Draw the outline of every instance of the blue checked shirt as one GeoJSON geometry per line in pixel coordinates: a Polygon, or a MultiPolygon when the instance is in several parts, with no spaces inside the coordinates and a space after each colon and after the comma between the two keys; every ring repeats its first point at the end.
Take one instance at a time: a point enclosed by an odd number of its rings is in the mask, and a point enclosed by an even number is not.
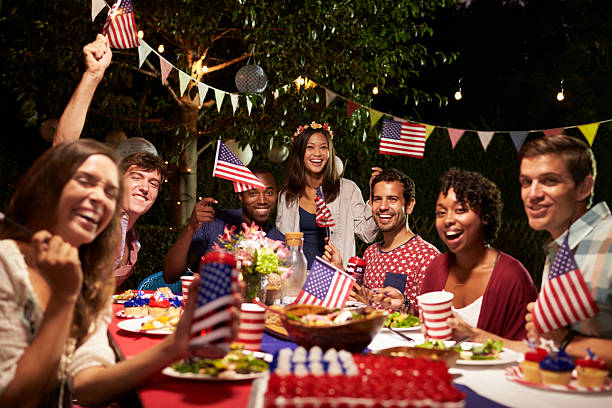
{"type": "MultiPolygon", "coordinates": [[[[591,293],[600,310],[596,316],[572,325],[573,329],[585,335],[612,339],[612,218],[610,210],[604,201],[594,206],[569,227],[569,247],[573,251],[576,262],[591,293]]],[[[544,283],[548,278],[552,264],[557,253],[567,233],[567,231],[555,240],[544,246],[547,256],[542,278],[544,283]]]]}

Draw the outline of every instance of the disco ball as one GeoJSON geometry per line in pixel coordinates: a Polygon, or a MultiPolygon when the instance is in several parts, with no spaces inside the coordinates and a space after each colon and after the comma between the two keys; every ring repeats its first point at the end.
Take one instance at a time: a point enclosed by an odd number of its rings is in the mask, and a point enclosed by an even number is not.
{"type": "Polygon", "coordinates": [[[246,65],[239,69],[235,77],[235,83],[239,92],[246,93],[260,93],[267,87],[267,76],[261,67],[257,65],[251,64],[250,65],[246,65]]]}

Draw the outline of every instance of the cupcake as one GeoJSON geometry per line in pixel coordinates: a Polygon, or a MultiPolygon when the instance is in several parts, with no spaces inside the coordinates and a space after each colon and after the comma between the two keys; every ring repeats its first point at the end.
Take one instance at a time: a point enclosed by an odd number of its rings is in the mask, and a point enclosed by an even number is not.
{"type": "Polygon", "coordinates": [[[172,317],[174,316],[178,316],[180,315],[183,304],[177,297],[176,297],[169,299],[170,305],[170,306],[168,310],[168,316],[172,317]]]}
{"type": "Polygon", "coordinates": [[[552,352],[540,362],[540,370],[542,381],[545,384],[562,385],[567,386],[570,382],[574,365],[573,359],[563,350],[559,350],[558,352],[552,352]]]}
{"type": "Polygon", "coordinates": [[[575,363],[576,365],[577,378],[579,386],[588,387],[599,387],[603,386],[604,382],[607,377],[608,373],[606,369],[606,364],[604,360],[598,358],[592,353],[590,349],[587,349],[588,357],[581,359],[577,359],[575,363]]]}
{"type": "Polygon", "coordinates": [[[141,297],[134,297],[128,300],[123,304],[125,316],[142,317],[148,315],[148,308],[147,304],[148,299],[145,299],[141,297]]]}
{"type": "Polygon", "coordinates": [[[536,348],[532,349],[524,354],[524,360],[520,364],[523,375],[525,381],[536,383],[540,383],[541,381],[540,367],[539,364],[548,354],[546,350],[542,348],[536,348]]]}
{"type": "Polygon", "coordinates": [[[155,317],[164,316],[168,316],[170,307],[170,301],[164,297],[156,298],[155,297],[150,299],[148,310],[149,314],[155,317]]]}

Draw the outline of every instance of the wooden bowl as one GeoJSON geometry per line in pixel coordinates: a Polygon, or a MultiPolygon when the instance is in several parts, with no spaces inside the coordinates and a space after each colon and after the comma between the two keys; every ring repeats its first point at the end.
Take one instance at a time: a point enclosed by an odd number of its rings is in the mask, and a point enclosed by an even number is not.
{"type": "Polygon", "coordinates": [[[451,349],[444,350],[420,348],[416,347],[401,346],[399,347],[394,347],[376,351],[372,353],[379,355],[383,355],[393,357],[408,357],[415,358],[420,357],[436,361],[445,361],[448,367],[454,366],[460,354],[456,351],[451,349]]]}
{"type": "MultiPolygon", "coordinates": [[[[295,320],[285,317],[281,318],[282,323],[292,340],[304,348],[309,349],[314,346],[318,346],[325,350],[332,348],[339,350],[343,349],[352,352],[362,352],[381,329],[386,321],[388,312],[371,309],[365,318],[330,326],[310,326],[295,320]]],[[[335,309],[311,305],[290,305],[283,308],[284,312],[299,318],[308,314],[327,314],[335,309]]]]}

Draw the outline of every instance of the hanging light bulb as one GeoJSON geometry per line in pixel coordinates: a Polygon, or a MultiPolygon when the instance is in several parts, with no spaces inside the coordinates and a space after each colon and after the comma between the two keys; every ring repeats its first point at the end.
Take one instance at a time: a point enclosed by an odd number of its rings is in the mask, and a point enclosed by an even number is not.
{"type": "Polygon", "coordinates": [[[377,86],[374,86],[372,90],[372,92],[375,96],[376,95],[379,93],[379,90],[377,86]]]}
{"type": "Polygon", "coordinates": [[[454,98],[458,101],[462,99],[462,90],[461,86],[462,78],[460,78],[458,82],[458,88],[454,95],[454,98]]]}
{"type": "Polygon", "coordinates": [[[161,53],[163,53],[165,49],[163,44],[160,44],[158,48],[158,52],[161,53]]]}
{"type": "Polygon", "coordinates": [[[559,92],[558,92],[556,97],[559,102],[562,102],[565,98],[564,92],[563,85],[564,80],[562,79],[561,78],[560,88],[559,92]]]}
{"type": "Polygon", "coordinates": [[[144,35],[144,32],[141,30],[139,30],[137,34],[137,35],[139,39],[143,39],[144,35]]]}

